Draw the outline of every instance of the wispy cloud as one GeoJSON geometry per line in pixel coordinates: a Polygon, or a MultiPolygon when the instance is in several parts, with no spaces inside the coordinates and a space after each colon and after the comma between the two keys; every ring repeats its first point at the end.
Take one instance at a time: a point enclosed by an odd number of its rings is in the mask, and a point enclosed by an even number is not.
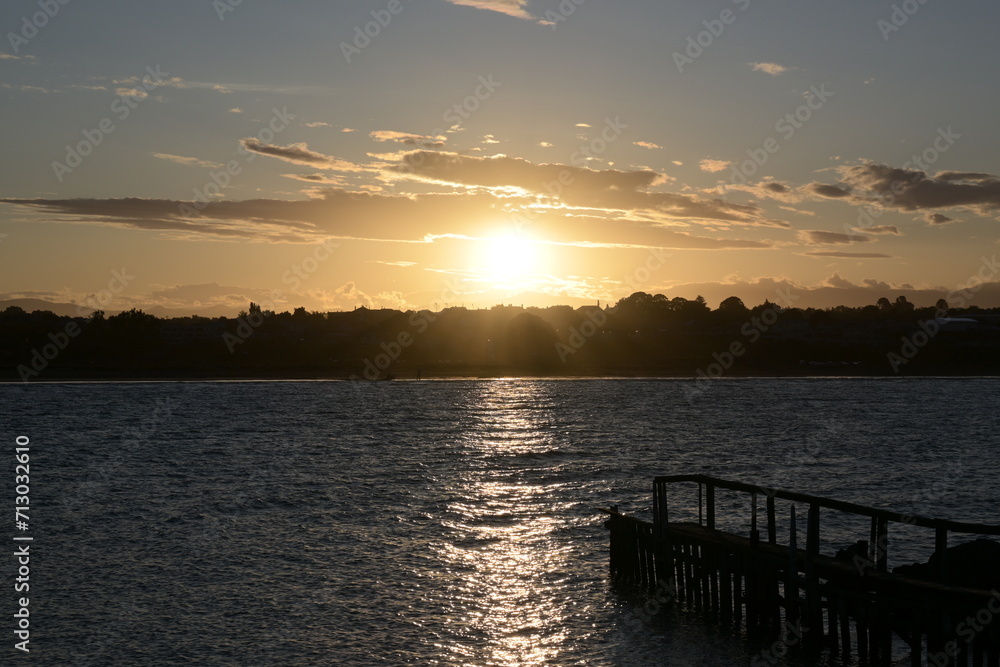
{"type": "Polygon", "coordinates": [[[274,157],[291,163],[336,171],[353,172],[368,171],[365,167],[331,156],[310,150],[306,143],[297,143],[285,146],[266,144],[255,138],[244,138],[239,141],[247,150],[274,157]]]}
{"type": "MultiPolygon", "coordinates": [[[[199,205],[197,213],[185,218],[184,209],[193,210],[192,202],[142,199],[0,199],[0,203],[15,205],[25,216],[25,221],[102,225],[159,232],[163,237],[180,240],[220,239],[234,241],[280,243],[309,243],[329,237],[401,243],[435,243],[440,239],[487,238],[494,232],[495,221],[507,207],[534,205],[535,197],[498,196],[487,193],[404,195],[376,194],[327,189],[306,200],[259,199],[239,201],[221,200],[199,205]]],[[[533,231],[551,243],[587,247],[630,247],[685,248],[710,250],[770,248],[776,245],[770,241],[695,235],[654,223],[629,219],[622,216],[568,215],[561,208],[542,210],[533,220],[533,231]]]]}
{"type": "Polygon", "coordinates": [[[890,255],[879,253],[860,253],[833,251],[811,251],[804,254],[811,256],[851,259],[876,259],[893,258],[890,255]]]}
{"type": "Polygon", "coordinates": [[[467,6],[497,12],[518,18],[529,20],[535,20],[537,19],[524,8],[528,5],[528,0],[446,0],[454,5],[467,6]]]}
{"type": "Polygon", "coordinates": [[[816,245],[837,244],[843,244],[847,245],[859,242],[868,242],[873,239],[861,234],[848,234],[818,230],[803,230],[799,232],[799,237],[804,243],[816,245]]]}
{"type": "Polygon", "coordinates": [[[164,160],[169,161],[188,166],[194,166],[208,168],[217,168],[223,166],[215,162],[203,160],[196,158],[163,153],[153,153],[153,157],[164,160]]]}
{"type": "Polygon", "coordinates": [[[345,182],[343,178],[326,174],[282,174],[284,177],[309,183],[316,184],[344,186],[345,182]]]}
{"type": "Polygon", "coordinates": [[[645,141],[636,141],[632,143],[637,146],[653,150],[654,149],[662,149],[663,147],[653,142],[645,141]]]}
{"type": "Polygon", "coordinates": [[[633,171],[599,170],[560,164],[536,164],[523,159],[504,156],[478,157],[446,152],[414,151],[401,156],[398,162],[385,167],[385,174],[468,187],[479,187],[501,192],[546,196],[570,206],[626,212],[643,211],[657,218],[681,219],[688,222],[709,220],[751,225],[787,227],[788,223],[765,219],[756,205],[732,203],[718,199],[707,199],[684,193],[656,192],[647,189],[664,182],[662,175],[650,170],[633,171]],[[568,183],[555,193],[550,183],[568,183]]]}
{"type": "Polygon", "coordinates": [[[432,136],[385,130],[377,130],[369,133],[370,137],[379,142],[384,142],[389,141],[399,143],[410,146],[417,146],[427,148],[438,148],[444,146],[447,138],[443,136],[432,136]]]}

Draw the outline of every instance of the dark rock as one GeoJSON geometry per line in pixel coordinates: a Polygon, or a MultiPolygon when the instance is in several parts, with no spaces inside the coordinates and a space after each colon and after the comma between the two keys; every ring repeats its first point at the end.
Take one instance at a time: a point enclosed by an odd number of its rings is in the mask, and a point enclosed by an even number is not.
{"type": "MultiPolygon", "coordinates": [[[[985,590],[1000,589],[1000,544],[992,540],[980,538],[974,541],[947,548],[947,567],[948,571],[946,580],[948,584],[985,590]]],[[[940,581],[940,555],[936,551],[926,563],[899,566],[893,569],[893,573],[912,578],[936,582],[940,581]]]]}

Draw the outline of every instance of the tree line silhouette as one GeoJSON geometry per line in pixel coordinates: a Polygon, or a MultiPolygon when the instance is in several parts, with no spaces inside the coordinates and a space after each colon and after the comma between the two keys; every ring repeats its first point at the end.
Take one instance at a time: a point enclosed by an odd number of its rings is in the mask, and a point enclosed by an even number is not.
{"type": "Polygon", "coordinates": [[[32,381],[68,378],[161,377],[321,377],[364,379],[447,376],[550,375],[685,376],[716,369],[713,375],[854,374],[983,374],[1000,372],[1000,309],[950,308],[943,299],[932,307],[917,307],[902,296],[863,307],[807,308],[785,307],[768,301],[749,308],[737,296],[727,298],[713,311],[701,296],[693,300],[637,292],[610,306],[528,308],[502,304],[484,310],[452,306],[439,311],[359,308],[344,312],[268,311],[253,303],[235,318],[158,318],[135,308],[109,316],[100,310],[86,317],[69,317],[39,310],[29,313],[14,305],[0,312],[0,362],[4,379],[32,381]]]}

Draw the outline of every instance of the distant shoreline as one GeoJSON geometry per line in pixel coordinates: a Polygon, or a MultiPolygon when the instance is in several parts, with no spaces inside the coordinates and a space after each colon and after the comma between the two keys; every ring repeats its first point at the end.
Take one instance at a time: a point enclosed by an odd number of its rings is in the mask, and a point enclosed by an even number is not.
{"type": "Polygon", "coordinates": [[[891,374],[871,372],[818,372],[819,369],[812,368],[799,373],[775,371],[754,373],[738,372],[728,373],[715,378],[702,377],[689,373],[525,373],[455,372],[447,373],[425,372],[418,379],[413,372],[395,376],[390,379],[370,380],[356,375],[334,374],[255,373],[239,374],[200,374],[188,373],[166,374],[134,373],[78,374],[57,373],[23,382],[15,377],[0,378],[0,385],[137,382],[187,383],[204,382],[355,382],[363,384],[377,384],[387,382],[451,381],[522,379],[527,380],[666,380],[685,381],[756,379],[908,379],[922,378],[989,379],[1000,377],[995,374],[956,371],[950,372],[910,374],[891,374]]]}

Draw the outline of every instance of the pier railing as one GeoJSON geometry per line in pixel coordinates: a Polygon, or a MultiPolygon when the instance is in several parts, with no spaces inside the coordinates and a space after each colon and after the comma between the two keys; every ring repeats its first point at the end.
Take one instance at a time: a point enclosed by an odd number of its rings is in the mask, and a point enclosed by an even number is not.
{"type": "Polygon", "coordinates": [[[716,528],[716,489],[724,489],[746,493],[751,496],[751,512],[750,523],[751,539],[759,539],[758,524],[758,502],[762,496],[765,501],[764,520],[768,544],[777,544],[775,498],[809,506],[806,532],[807,552],[819,551],[820,509],[829,509],[870,519],[870,534],[868,560],[877,571],[886,572],[888,551],[888,529],[890,522],[934,530],[934,550],[940,554],[938,577],[943,584],[948,578],[947,550],[949,542],[949,533],[1000,536],[1000,526],[938,519],[889,511],[812,495],[776,489],[698,474],[659,476],[654,479],[653,492],[653,527],[661,528],[668,523],[668,487],[683,483],[696,483],[698,487],[699,524],[713,530],[716,528]]]}
{"type": "MultiPolygon", "coordinates": [[[[1000,526],[944,520],[899,513],[826,498],[701,475],[674,475],[654,478],[652,523],[611,510],[607,526],[611,532],[611,571],[617,580],[669,592],[668,599],[761,638],[796,636],[797,649],[807,656],[824,650],[848,660],[854,652],[862,663],[884,665],[892,663],[894,648],[909,647],[910,665],[1000,665],[1000,592],[952,585],[946,551],[951,533],[999,536],[1000,526]],[[899,576],[888,571],[888,529],[894,523],[932,530],[939,568],[931,580],[899,576]],[[820,553],[820,509],[855,515],[870,522],[869,541],[859,540],[846,558],[820,553]],[[717,530],[717,523],[732,525],[732,516],[718,522],[716,495],[720,488],[750,495],[749,537],[717,530]],[[671,521],[671,501],[678,486],[697,484],[698,521],[671,521]],[[776,500],[791,501],[787,538],[779,544],[776,500]],[[796,503],[806,510],[805,549],[800,548],[796,519],[796,503]]],[[[686,516],[692,514],[692,503],[683,503],[686,516]]]]}

